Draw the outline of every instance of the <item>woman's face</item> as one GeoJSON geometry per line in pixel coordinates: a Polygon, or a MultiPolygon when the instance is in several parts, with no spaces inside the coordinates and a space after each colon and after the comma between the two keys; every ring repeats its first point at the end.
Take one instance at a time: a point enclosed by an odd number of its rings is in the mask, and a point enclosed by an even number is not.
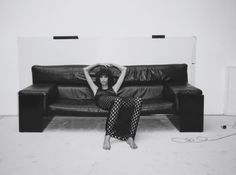
{"type": "Polygon", "coordinates": [[[108,77],[105,75],[101,75],[100,80],[100,82],[102,86],[106,86],[108,83],[108,77]]]}

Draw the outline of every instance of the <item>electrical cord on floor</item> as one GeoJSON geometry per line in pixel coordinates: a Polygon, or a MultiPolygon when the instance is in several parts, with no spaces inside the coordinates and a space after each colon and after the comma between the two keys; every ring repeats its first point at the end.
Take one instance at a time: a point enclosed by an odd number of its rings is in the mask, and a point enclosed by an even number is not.
{"type": "MultiPolygon", "coordinates": [[[[236,135],[236,133],[232,133],[234,134],[231,134],[224,136],[213,139],[209,139],[208,137],[200,136],[195,137],[197,138],[185,137],[187,138],[176,137],[171,139],[171,141],[179,143],[200,143],[208,141],[214,141],[219,140],[224,138],[229,137],[236,135]]],[[[226,129],[228,127],[226,126],[231,127],[233,128],[231,129],[236,129],[236,122],[232,125],[222,125],[221,127],[222,129],[226,129]]]]}

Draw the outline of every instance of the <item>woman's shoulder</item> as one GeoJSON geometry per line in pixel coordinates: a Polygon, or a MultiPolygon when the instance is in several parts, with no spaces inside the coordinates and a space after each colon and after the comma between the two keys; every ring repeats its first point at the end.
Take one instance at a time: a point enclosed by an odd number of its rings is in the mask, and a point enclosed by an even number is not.
{"type": "Polygon", "coordinates": [[[117,95],[117,92],[115,91],[113,87],[109,88],[112,90],[115,95],[117,95]]]}
{"type": "Polygon", "coordinates": [[[112,85],[111,89],[116,95],[117,93],[112,85]]]}

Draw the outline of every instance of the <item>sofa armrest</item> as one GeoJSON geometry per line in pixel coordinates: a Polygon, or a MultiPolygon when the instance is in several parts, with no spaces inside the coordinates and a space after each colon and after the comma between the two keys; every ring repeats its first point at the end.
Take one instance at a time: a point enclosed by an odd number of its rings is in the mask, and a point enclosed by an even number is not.
{"type": "Polygon", "coordinates": [[[183,96],[187,96],[191,97],[196,96],[201,96],[203,94],[202,90],[188,83],[184,84],[165,84],[164,86],[163,95],[164,93],[164,98],[173,102],[176,104],[176,109],[178,112],[179,108],[179,101],[182,95],[183,96]]]}
{"type": "Polygon", "coordinates": [[[24,96],[42,96],[43,113],[45,114],[47,109],[47,107],[52,101],[56,99],[58,93],[57,86],[54,84],[33,84],[23,89],[18,92],[18,95],[23,97],[24,96]]]}
{"type": "Polygon", "coordinates": [[[202,132],[203,130],[203,125],[204,105],[204,96],[202,90],[187,83],[185,84],[165,84],[164,87],[163,94],[165,99],[172,101],[175,105],[176,109],[176,113],[179,118],[180,123],[179,130],[183,132],[189,131],[193,131],[202,132]]]}
{"type": "Polygon", "coordinates": [[[188,83],[184,84],[165,84],[165,88],[166,88],[169,90],[165,92],[168,93],[165,95],[176,95],[180,94],[189,95],[202,95],[202,90],[188,83]]]}
{"type": "Polygon", "coordinates": [[[19,124],[20,132],[27,132],[29,131],[42,132],[44,128],[43,117],[48,114],[47,113],[47,109],[48,105],[54,101],[57,97],[58,92],[57,87],[55,84],[33,84],[23,89],[18,92],[19,100],[19,124]]]}

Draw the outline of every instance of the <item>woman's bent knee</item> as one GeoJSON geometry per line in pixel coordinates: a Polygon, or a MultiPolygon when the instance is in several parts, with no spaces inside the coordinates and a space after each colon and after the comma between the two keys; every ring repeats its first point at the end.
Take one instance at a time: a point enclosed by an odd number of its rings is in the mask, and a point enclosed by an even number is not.
{"type": "Polygon", "coordinates": [[[137,101],[142,102],[144,100],[140,97],[135,97],[137,101]]]}

